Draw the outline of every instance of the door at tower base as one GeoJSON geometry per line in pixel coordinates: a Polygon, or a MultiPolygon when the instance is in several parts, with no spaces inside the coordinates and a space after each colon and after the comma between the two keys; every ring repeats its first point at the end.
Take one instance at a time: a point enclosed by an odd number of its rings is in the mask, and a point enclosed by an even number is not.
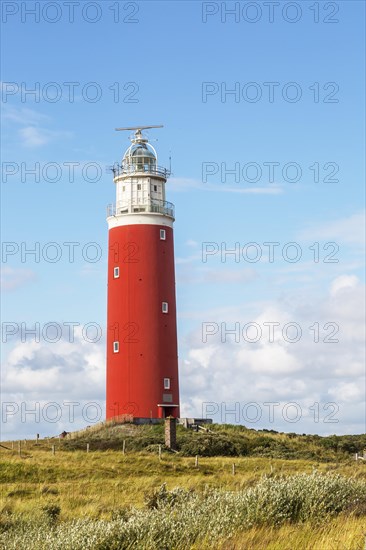
{"type": "Polygon", "coordinates": [[[110,419],[127,415],[138,418],[163,418],[168,416],[179,417],[179,398],[175,284],[173,229],[166,225],[144,223],[134,224],[111,227],[109,231],[108,288],[107,336],[107,390],[106,417],[110,419]]]}

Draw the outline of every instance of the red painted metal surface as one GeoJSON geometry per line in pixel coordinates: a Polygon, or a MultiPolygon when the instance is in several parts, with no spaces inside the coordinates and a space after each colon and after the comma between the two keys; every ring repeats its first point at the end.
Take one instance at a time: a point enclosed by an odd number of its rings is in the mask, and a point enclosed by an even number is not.
{"type": "Polygon", "coordinates": [[[165,226],[142,224],[114,227],[109,232],[108,285],[107,340],[107,394],[106,415],[108,419],[124,414],[131,414],[135,417],[150,418],[159,418],[171,415],[179,418],[179,399],[176,312],[173,229],[165,226]],[[162,313],[162,302],[168,302],[168,313],[162,313]],[[170,378],[170,389],[164,389],[164,378],[170,378]],[[166,231],[166,240],[160,240],[160,228],[166,231]],[[119,342],[119,352],[113,353],[113,342],[119,342]],[[119,267],[119,278],[114,277],[114,267],[119,267]]]}

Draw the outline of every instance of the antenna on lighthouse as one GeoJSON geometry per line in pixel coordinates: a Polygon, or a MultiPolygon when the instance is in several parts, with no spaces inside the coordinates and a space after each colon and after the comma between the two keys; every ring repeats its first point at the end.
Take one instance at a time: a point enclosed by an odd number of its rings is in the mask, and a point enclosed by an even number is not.
{"type": "Polygon", "coordinates": [[[142,126],[129,127],[115,128],[116,131],[120,131],[131,130],[135,132],[134,138],[130,136],[130,140],[134,143],[143,143],[143,142],[147,143],[148,141],[147,137],[142,134],[142,130],[150,129],[155,128],[161,128],[164,126],[162,125],[154,125],[144,126],[140,125],[142,126]]]}
{"type": "Polygon", "coordinates": [[[157,128],[161,128],[164,126],[162,125],[156,125],[144,126],[140,125],[142,126],[128,127],[115,128],[116,132],[117,131],[134,130],[139,131],[146,129],[157,128]]]}
{"type": "Polygon", "coordinates": [[[163,124],[161,124],[157,126],[128,126],[125,128],[115,128],[116,132],[119,132],[125,130],[133,130],[135,133],[135,140],[139,140],[143,139],[142,130],[148,130],[151,128],[163,128],[163,124]]]}

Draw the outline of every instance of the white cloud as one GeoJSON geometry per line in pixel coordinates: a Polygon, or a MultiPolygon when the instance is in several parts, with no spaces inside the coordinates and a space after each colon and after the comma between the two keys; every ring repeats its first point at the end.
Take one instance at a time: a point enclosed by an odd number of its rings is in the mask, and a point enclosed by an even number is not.
{"type": "Polygon", "coordinates": [[[4,103],[2,110],[2,120],[9,121],[14,123],[28,126],[29,125],[36,125],[51,121],[50,120],[49,117],[35,110],[24,107],[14,108],[16,107],[4,103]]]}
{"type": "Polygon", "coordinates": [[[38,147],[44,145],[48,143],[50,139],[49,133],[45,130],[35,127],[29,126],[19,130],[20,135],[24,146],[29,147],[38,147]]]}
{"type": "Polygon", "coordinates": [[[329,389],[329,394],[337,401],[343,401],[349,403],[360,401],[364,398],[365,394],[364,387],[359,385],[354,382],[342,382],[329,389]]]}
{"type": "Polygon", "coordinates": [[[209,368],[210,362],[216,351],[216,347],[212,346],[209,346],[205,348],[195,349],[191,349],[189,355],[190,359],[194,359],[197,363],[205,369],[209,368]]]}
{"type": "Polygon", "coordinates": [[[199,245],[200,247],[200,243],[197,242],[197,241],[190,239],[188,240],[187,240],[185,244],[190,247],[197,248],[199,245]]]}
{"type": "Polygon", "coordinates": [[[359,283],[359,278],[354,275],[341,275],[334,280],[331,285],[330,292],[331,295],[334,296],[338,293],[343,291],[347,291],[356,287],[359,283]]]}
{"type": "Polygon", "coordinates": [[[3,370],[4,377],[3,382],[3,392],[22,392],[30,397],[40,396],[39,392],[46,391],[48,395],[62,394],[67,398],[84,396],[84,398],[89,397],[101,398],[104,393],[104,387],[101,383],[104,376],[104,351],[103,346],[100,342],[94,343],[88,342],[83,339],[75,328],[75,341],[69,341],[65,338],[53,343],[44,341],[36,342],[34,336],[30,335],[24,343],[18,341],[9,353],[8,358],[3,370]]]}
{"type": "Polygon", "coordinates": [[[1,269],[1,289],[4,291],[13,291],[17,289],[22,287],[28,283],[35,280],[36,276],[35,272],[29,269],[18,268],[14,268],[6,266],[1,269]]]}
{"type": "MultiPolygon", "coordinates": [[[[236,305],[236,310],[203,312],[196,319],[208,319],[217,325],[218,331],[204,343],[202,339],[202,321],[189,335],[186,343],[188,364],[183,360],[181,364],[181,373],[183,409],[188,416],[201,416],[203,404],[208,402],[218,404],[218,412],[215,419],[219,421],[236,422],[234,416],[222,414],[222,408],[229,411],[240,405],[240,422],[254,428],[263,427],[279,430],[312,433],[348,433],[365,431],[363,418],[360,414],[365,398],[365,355],[364,344],[365,324],[363,308],[364,298],[364,286],[353,276],[344,275],[334,279],[329,286],[329,293],[321,299],[310,293],[305,301],[282,298],[277,302],[257,303],[257,313],[249,320],[247,309],[241,304],[236,305]],[[283,330],[286,323],[295,323],[301,328],[301,337],[297,342],[291,343],[285,339],[283,330]],[[255,403],[262,415],[260,420],[254,423],[243,417],[242,412],[251,401],[255,403]],[[262,330],[262,337],[256,342],[249,342],[256,337],[253,331],[243,332],[243,326],[250,321],[257,323],[262,330]],[[233,330],[235,322],[239,323],[239,339],[229,334],[222,339],[221,322],[226,322],[229,329],[233,330]],[[286,410],[296,411],[297,406],[301,416],[295,424],[286,417],[286,410]],[[265,403],[276,403],[274,422],[270,421],[268,407],[265,403]],[[265,322],[275,322],[273,343],[269,341],[269,329],[265,322]],[[327,416],[333,410],[337,412],[332,416],[327,416]],[[286,405],[293,402],[297,405],[286,405]]],[[[287,335],[291,338],[295,335],[290,329],[287,335]]]]}
{"type": "Polygon", "coordinates": [[[2,401],[6,404],[2,411],[2,439],[23,435],[27,437],[38,432],[44,435],[54,435],[64,430],[68,431],[78,429],[92,422],[83,413],[83,407],[88,407],[88,403],[96,403],[101,416],[99,420],[104,420],[105,378],[105,345],[103,340],[93,343],[86,341],[82,338],[80,327],[76,327],[74,340],[65,337],[54,343],[42,341],[38,343],[34,341],[34,336],[29,336],[26,342],[16,342],[1,370],[2,401]],[[60,410],[60,419],[55,423],[42,413],[42,408],[47,407],[47,403],[54,403],[54,409],[60,410]],[[40,408],[40,418],[37,422],[34,414],[22,415],[22,410],[34,410],[40,408]],[[75,402],[75,416],[70,419],[68,403],[75,402]]]}
{"type": "Polygon", "coordinates": [[[299,237],[306,240],[313,241],[333,241],[351,244],[364,244],[365,240],[365,211],[362,211],[347,217],[332,221],[325,222],[308,228],[300,233],[299,237]]]}
{"type": "Polygon", "coordinates": [[[258,279],[259,275],[257,271],[251,268],[245,268],[227,269],[223,268],[219,269],[203,267],[195,267],[194,270],[188,264],[194,263],[201,259],[201,255],[193,255],[186,258],[179,258],[176,264],[178,265],[177,274],[177,282],[180,284],[226,284],[224,283],[233,284],[248,283],[258,279]]]}
{"type": "Polygon", "coordinates": [[[249,268],[242,269],[234,270],[224,269],[219,270],[213,269],[206,269],[202,270],[205,282],[216,283],[238,283],[249,282],[257,278],[258,276],[257,272],[253,269],[249,268]]]}
{"type": "Polygon", "coordinates": [[[175,260],[175,263],[176,265],[185,264],[191,263],[197,260],[201,260],[202,258],[202,254],[200,253],[198,254],[194,254],[184,258],[177,257],[175,260]]]}
{"type": "Polygon", "coordinates": [[[189,178],[180,177],[180,178],[173,177],[169,180],[171,185],[171,190],[176,192],[185,191],[197,190],[215,192],[233,193],[242,194],[266,194],[275,195],[283,193],[283,188],[277,184],[271,184],[265,187],[236,187],[228,186],[225,184],[214,184],[203,183],[202,181],[189,178]]]}
{"type": "Polygon", "coordinates": [[[50,122],[50,117],[32,109],[21,107],[16,107],[6,104],[3,107],[2,117],[3,121],[12,123],[16,127],[22,126],[18,130],[22,145],[28,148],[35,148],[44,146],[53,141],[60,139],[68,139],[72,134],[66,131],[52,130],[45,128],[44,125],[50,122]]]}
{"type": "Polygon", "coordinates": [[[40,147],[60,138],[66,138],[70,136],[69,132],[54,131],[34,126],[27,126],[19,130],[20,137],[24,146],[30,148],[35,148],[40,147]]]}

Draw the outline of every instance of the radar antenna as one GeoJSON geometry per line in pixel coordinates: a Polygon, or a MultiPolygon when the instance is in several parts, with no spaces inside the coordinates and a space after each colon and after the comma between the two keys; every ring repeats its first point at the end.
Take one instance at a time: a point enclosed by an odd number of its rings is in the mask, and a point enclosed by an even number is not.
{"type": "Polygon", "coordinates": [[[144,126],[140,125],[142,126],[128,127],[115,128],[116,131],[122,131],[129,130],[134,131],[132,130],[139,131],[147,129],[156,128],[161,128],[164,126],[162,125],[156,125],[144,126]]]}
{"type": "Polygon", "coordinates": [[[148,126],[139,126],[131,127],[115,128],[116,132],[117,131],[131,130],[134,131],[134,138],[132,133],[130,136],[130,140],[134,143],[147,143],[148,141],[147,136],[142,134],[142,130],[145,130],[155,128],[161,128],[164,126],[162,125],[152,125],[148,126]]]}

